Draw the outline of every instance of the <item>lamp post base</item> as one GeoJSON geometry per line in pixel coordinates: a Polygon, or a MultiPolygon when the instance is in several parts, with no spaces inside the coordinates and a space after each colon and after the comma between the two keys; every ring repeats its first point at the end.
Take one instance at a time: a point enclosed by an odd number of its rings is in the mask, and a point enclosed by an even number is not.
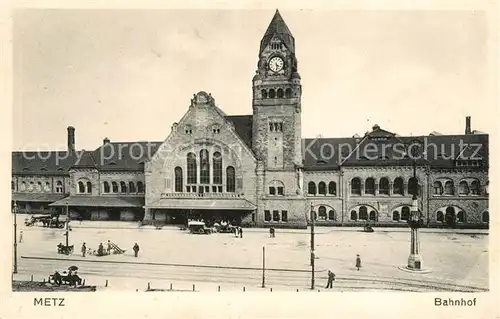
{"type": "Polygon", "coordinates": [[[398,267],[400,270],[408,272],[417,273],[430,273],[432,270],[428,268],[424,268],[423,266],[423,262],[422,257],[418,254],[410,254],[408,258],[408,263],[406,266],[402,266],[398,267]]]}

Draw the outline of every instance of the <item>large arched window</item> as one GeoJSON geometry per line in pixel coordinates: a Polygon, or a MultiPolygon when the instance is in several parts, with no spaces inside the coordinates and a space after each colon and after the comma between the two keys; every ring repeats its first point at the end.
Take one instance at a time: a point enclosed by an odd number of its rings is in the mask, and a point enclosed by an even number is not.
{"type": "Polygon", "coordinates": [[[285,97],[288,98],[292,98],[292,90],[289,88],[288,87],[285,91],[285,97]]]}
{"type": "Polygon", "coordinates": [[[193,153],[188,153],[187,156],[187,184],[197,184],[197,170],[196,155],[193,153]]]}
{"type": "Polygon", "coordinates": [[[418,179],[413,177],[412,176],[409,180],[408,185],[408,193],[411,195],[419,195],[419,190],[418,179]]]}
{"type": "Polygon", "coordinates": [[[329,209],[328,218],[330,220],[336,220],[336,215],[334,210],[332,208],[330,211],[329,209]]]}
{"type": "Polygon", "coordinates": [[[379,194],[388,195],[389,195],[389,191],[390,185],[389,180],[386,178],[381,178],[379,182],[379,194]]]}
{"type": "Polygon", "coordinates": [[[227,192],[235,192],[235,171],[234,167],[230,166],[229,165],[226,169],[226,188],[227,192]]]}
{"type": "Polygon", "coordinates": [[[359,219],[362,220],[368,220],[368,216],[367,207],[365,206],[361,206],[359,209],[359,219]]]}
{"type": "Polygon", "coordinates": [[[312,181],[308,183],[308,194],[312,195],[316,195],[316,184],[312,181]]]}
{"type": "Polygon", "coordinates": [[[361,180],[358,178],[353,178],[351,181],[351,194],[354,195],[361,195],[361,180]]]}
{"type": "Polygon", "coordinates": [[[318,219],[321,220],[326,220],[327,218],[326,210],[325,206],[320,206],[318,210],[318,219]]]}
{"type": "Polygon", "coordinates": [[[330,183],[329,181],[328,190],[328,194],[331,195],[336,196],[336,183],[332,181],[330,183]]]}
{"type": "Polygon", "coordinates": [[[443,193],[443,187],[441,182],[440,181],[436,181],[433,183],[434,195],[442,195],[443,193]]]}
{"type": "Polygon", "coordinates": [[[81,194],[85,193],[85,184],[81,181],[79,181],[78,184],[78,193],[83,193],[81,194]]]}
{"type": "Polygon", "coordinates": [[[263,99],[267,99],[268,95],[267,90],[263,89],[261,91],[261,95],[263,99]]]}
{"type": "Polygon", "coordinates": [[[274,89],[270,89],[268,95],[269,98],[274,99],[276,97],[276,93],[274,89]]]}
{"type": "Polygon", "coordinates": [[[393,185],[393,193],[396,195],[404,195],[404,183],[403,178],[399,177],[395,179],[393,185]]]}
{"type": "Polygon", "coordinates": [[[103,184],[103,192],[106,193],[110,193],[110,187],[109,182],[105,181],[103,184]]]}
{"type": "Polygon", "coordinates": [[[139,193],[143,193],[145,192],[144,185],[141,181],[138,181],[137,184],[137,192],[139,193]]]}
{"type": "Polygon", "coordinates": [[[213,184],[222,184],[222,171],[223,167],[222,162],[222,156],[220,152],[215,152],[213,155],[213,184]]]}
{"type": "Polygon", "coordinates": [[[92,194],[92,183],[89,181],[87,181],[86,186],[86,192],[90,194],[91,192],[92,194]]]}
{"type": "Polygon", "coordinates": [[[112,182],[112,192],[114,193],[118,193],[118,184],[116,182],[112,182]]]}
{"type": "Polygon", "coordinates": [[[453,181],[447,181],[445,184],[444,190],[444,194],[447,195],[454,195],[454,186],[453,181]]]}
{"type": "Polygon", "coordinates": [[[200,183],[203,184],[210,184],[210,169],[209,154],[207,150],[203,148],[200,152],[200,183]]]}
{"type": "Polygon", "coordinates": [[[182,192],[183,190],[183,181],[182,168],[180,167],[175,167],[174,171],[175,179],[175,184],[174,188],[175,192],[182,192]]]}
{"type": "Polygon", "coordinates": [[[408,206],[404,206],[401,211],[401,220],[409,220],[410,216],[410,208],[408,206]]]}
{"type": "Polygon", "coordinates": [[[469,187],[467,181],[461,181],[459,184],[459,195],[468,195],[470,190],[469,191],[469,187]]]}
{"type": "Polygon", "coordinates": [[[324,182],[320,182],[318,185],[318,193],[322,195],[326,195],[326,184],[324,182]]]}
{"type": "Polygon", "coordinates": [[[480,184],[478,180],[473,180],[471,184],[471,191],[472,195],[480,195],[480,184]]]}
{"type": "Polygon", "coordinates": [[[465,212],[463,211],[459,211],[457,215],[457,222],[459,222],[464,223],[465,221],[465,212]]]}
{"type": "Polygon", "coordinates": [[[132,193],[136,193],[136,190],[135,183],[131,181],[129,183],[129,192],[132,193]]]}
{"type": "Polygon", "coordinates": [[[373,211],[370,211],[369,215],[369,219],[373,221],[376,221],[377,219],[377,215],[376,211],[372,210],[373,211]]]}
{"type": "Polygon", "coordinates": [[[371,195],[375,195],[375,180],[372,178],[367,178],[365,182],[365,194],[371,195]]]}
{"type": "Polygon", "coordinates": [[[123,181],[121,181],[120,184],[120,192],[123,193],[127,193],[127,186],[125,182],[123,181]]]}
{"type": "Polygon", "coordinates": [[[284,93],[283,89],[279,88],[277,91],[277,96],[278,98],[282,98],[284,97],[284,93]]]}

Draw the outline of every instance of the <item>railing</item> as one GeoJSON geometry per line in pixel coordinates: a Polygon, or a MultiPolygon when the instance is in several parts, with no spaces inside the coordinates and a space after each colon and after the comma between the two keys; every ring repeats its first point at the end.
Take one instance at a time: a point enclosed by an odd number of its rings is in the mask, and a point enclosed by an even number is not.
{"type": "Polygon", "coordinates": [[[189,193],[177,192],[175,193],[163,193],[161,194],[161,198],[239,198],[243,197],[242,194],[234,193],[189,193]]]}

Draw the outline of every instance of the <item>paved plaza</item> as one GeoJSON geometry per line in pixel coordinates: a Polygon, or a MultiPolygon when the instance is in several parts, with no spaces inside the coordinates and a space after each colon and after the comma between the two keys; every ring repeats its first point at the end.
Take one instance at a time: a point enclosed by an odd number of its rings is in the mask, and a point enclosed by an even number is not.
{"type": "MultiPolygon", "coordinates": [[[[276,238],[270,238],[267,229],[244,229],[243,238],[237,238],[231,234],[193,235],[173,227],[159,230],[150,227],[138,228],[137,224],[124,222],[112,224],[85,222],[73,222],[73,229],[70,233],[70,244],[75,245],[75,252],[68,256],[57,254],[56,244],[65,242],[64,230],[20,226],[23,231],[23,242],[18,245],[19,254],[17,279],[29,279],[32,275],[37,279],[45,278],[57,269],[61,271],[71,265],[80,267],[79,274],[86,279],[88,284],[103,286],[107,278],[110,285],[100,288],[111,290],[144,290],[149,282],[153,288],[168,288],[190,290],[194,284],[197,291],[236,290],[259,290],[262,284],[262,264],[263,246],[266,253],[265,289],[286,290],[307,290],[310,286],[309,244],[310,236],[307,230],[276,230],[276,238]],[[124,255],[99,256],[81,256],[80,249],[83,242],[95,250],[101,242],[105,247],[108,239],[126,251],[124,255]],[[140,247],[139,257],[135,258],[131,249],[136,241],[140,247]]],[[[316,231],[316,287],[322,290],[326,283],[326,270],[331,269],[337,276],[333,291],[384,290],[435,291],[451,290],[466,291],[479,291],[488,289],[488,236],[485,231],[463,233],[423,230],[421,234],[421,253],[424,259],[424,266],[433,269],[430,274],[414,274],[402,271],[397,268],[406,264],[409,250],[409,229],[375,229],[375,233],[365,233],[356,229],[320,228],[316,231]],[[354,266],[356,254],[361,254],[362,268],[358,272],[354,266]]]]}

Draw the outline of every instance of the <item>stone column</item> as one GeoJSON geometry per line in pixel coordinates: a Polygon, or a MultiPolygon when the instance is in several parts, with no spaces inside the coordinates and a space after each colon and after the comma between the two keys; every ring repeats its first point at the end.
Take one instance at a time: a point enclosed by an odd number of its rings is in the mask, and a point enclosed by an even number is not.
{"type": "Polygon", "coordinates": [[[377,182],[375,182],[374,187],[374,192],[375,196],[378,196],[379,194],[379,183],[377,182]]]}

